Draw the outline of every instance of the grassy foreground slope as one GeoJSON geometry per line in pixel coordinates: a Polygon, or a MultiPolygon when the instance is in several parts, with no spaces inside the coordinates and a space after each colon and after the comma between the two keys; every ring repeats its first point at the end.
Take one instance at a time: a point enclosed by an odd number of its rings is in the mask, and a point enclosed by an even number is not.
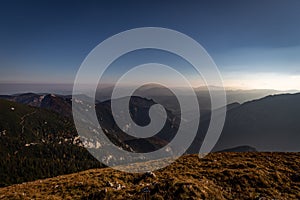
{"type": "Polygon", "coordinates": [[[213,153],[201,159],[196,155],[189,155],[181,157],[178,161],[163,169],[154,172],[156,176],[145,176],[145,174],[133,174],[120,172],[109,168],[101,169],[94,169],[78,173],[5,187],[0,189],[0,199],[300,199],[300,153],[213,153]],[[145,192],[149,189],[149,193],[145,192]]]}

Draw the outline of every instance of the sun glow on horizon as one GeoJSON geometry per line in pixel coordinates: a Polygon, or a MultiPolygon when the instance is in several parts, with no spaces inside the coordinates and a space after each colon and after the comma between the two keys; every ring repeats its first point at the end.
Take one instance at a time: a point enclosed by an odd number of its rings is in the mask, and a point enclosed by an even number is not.
{"type": "Polygon", "coordinates": [[[250,74],[242,73],[229,73],[231,74],[224,75],[223,79],[225,88],[249,89],[264,89],[285,90],[300,90],[300,75],[285,74],[269,73],[254,73],[250,74]]]}

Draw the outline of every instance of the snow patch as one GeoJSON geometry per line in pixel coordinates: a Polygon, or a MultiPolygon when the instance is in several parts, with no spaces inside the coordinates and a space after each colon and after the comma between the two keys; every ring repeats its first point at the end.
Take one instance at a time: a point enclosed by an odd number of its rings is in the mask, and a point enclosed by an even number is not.
{"type": "Polygon", "coordinates": [[[28,143],[24,145],[26,146],[25,147],[33,146],[39,144],[37,143],[28,143]]]}
{"type": "Polygon", "coordinates": [[[44,100],[45,95],[43,95],[39,97],[39,102],[42,102],[43,98],[44,100]]]}

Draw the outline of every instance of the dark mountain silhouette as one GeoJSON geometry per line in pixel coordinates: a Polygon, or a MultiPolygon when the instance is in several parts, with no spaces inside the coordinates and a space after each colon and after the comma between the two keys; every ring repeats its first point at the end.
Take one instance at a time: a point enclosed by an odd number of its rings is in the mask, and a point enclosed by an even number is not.
{"type": "MultiPolygon", "coordinates": [[[[241,104],[235,103],[227,105],[227,111],[225,124],[220,138],[212,151],[220,151],[225,149],[229,149],[234,147],[248,145],[260,151],[289,151],[296,152],[300,151],[299,141],[300,143],[300,126],[299,122],[300,114],[300,93],[295,94],[284,94],[267,96],[261,99],[251,101],[241,104]]],[[[190,153],[197,153],[199,150],[207,131],[210,120],[210,113],[203,116],[199,126],[198,133],[193,143],[187,152],[190,153]]]]}
{"type": "Polygon", "coordinates": [[[225,149],[218,152],[257,152],[257,150],[253,147],[245,145],[246,146],[239,146],[227,149],[225,149]]]}
{"type": "MultiPolygon", "coordinates": [[[[143,139],[141,138],[136,138],[125,133],[126,127],[118,127],[116,124],[111,112],[111,101],[109,100],[104,102],[96,104],[96,110],[98,117],[98,119],[103,129],[107,129],[106,133],[110,139],[112,137],[117,137],[121,142],[126,144],[130,146],[134,151],[141,152],[150,152],[159,149],[169,143],[176,134],[178,129],[178,124],[180,123],[180,119],[171,112],[167,110],[167,117],[166,122],[163,128],[157,134],[152,137],[143,139]]],[[[157,103],[151,100],[144,98],[133,96],[131,98],[129,107],[132,118],[135,123],[141,126],[144,126],[150,123],[149,112],[150,107],[157,103]]]]}
{"type": "Polygon", "coordinates": [[[41,108],[45,108],[56,112],[64,116],[66,116],[71,117],[72,113],[71,99],[67,98],[65,98],[51,94],[48,94],[43,97],[43,98],[40,105],[41,108]]]}
{"type": "Polygon", "coordinates": [[[33,93],[22,93],[24,94],[8,95],[0,95],[1,100],[2,99],[6,99],[12,101],[14,101],[20,103],[37,107],[39,107],[43,98],[44,95],[41,95],[33,93]]]}
{"type": "Polygon", "coordinates": [[[300,151],[300,125],[299,121],[300,117],[300,93],[296,94],[285,94],[268,96],[264,98],[244,103],[228,111],[224,128],[221,136],[215,148],[216,152],[217,151],[235,146],[245,145],[249,145],[256,148],[259,151],[300,151]]]}
{"type": "Polygon", "coordinates": [[[27,93],[23,93],[25,94],[7,95],[0,95],[0,99],[5,99],[19,103],[28,105],[36,107],[45,108],[56,112],[64,116],[66,116],[70,117],[72,114],[71,106],[70,101],[71,103],[71,98],[70,96],[66,96],[51,94],[43,94],[27,93]]]}

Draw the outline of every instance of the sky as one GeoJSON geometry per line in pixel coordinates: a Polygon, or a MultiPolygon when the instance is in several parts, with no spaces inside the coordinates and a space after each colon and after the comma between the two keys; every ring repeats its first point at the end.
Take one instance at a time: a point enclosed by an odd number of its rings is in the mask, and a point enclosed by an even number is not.
{"type": "MultiPolygon", "coordinates": [[[[7,84],[25,84],[42,86],[48,84],[71,85],[81,64],[90,51],[107,38],[120,32],[139,27],[163,27],[179,31],[193,38],[203,46],[212,58],[218,67],[224,80],[224,85],[229,88],[248,89],[270,89],[283,90],[300,89],[300,1],[294,0],[283,1],[285,0],[218,1],[140,1],[23,1],[0,1],[0,84],[7,84]]],[[[193,81],[193,86],[200,86],[202,81],[198,82],[187,63],[166,52],[152,51],[145,51],[134,53],[116,61],[107,74],[105,80],[114,80],[133,65],[151,61],[163,62],[174,66],[188,74],[193,81]]]]}

